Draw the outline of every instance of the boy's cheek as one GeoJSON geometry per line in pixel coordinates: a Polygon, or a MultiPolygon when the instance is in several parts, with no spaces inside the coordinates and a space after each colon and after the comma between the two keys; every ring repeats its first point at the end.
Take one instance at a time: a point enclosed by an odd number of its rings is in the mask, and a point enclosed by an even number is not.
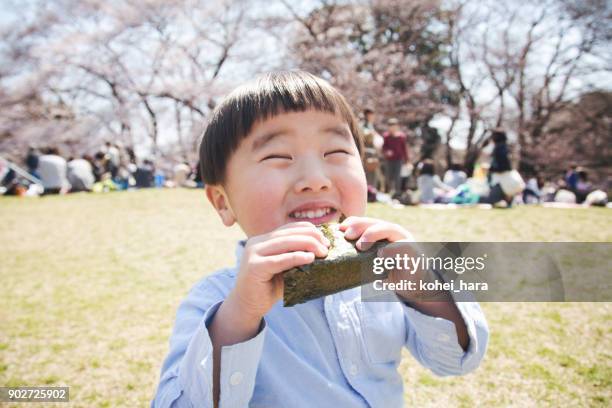
{"type": "Polygon", "coordinates": [[[365,175],[357,170],[353,172],[352,176],[350,181],[344,185],[343,189],[344,191],[343,195],[348,199],[349,203],[348,207],[345,211],[345,216],[364,216],[366,211],[367,201],[367,183],[365,179],[365,175]]]}
{"type": "Polygon", "coordinates": [[[278,193],[280,192],[280,180],[261,177],[257,177],[251,174],[245,174],[240,185],[234,185],[232,191],[232,205],[236,214],[238,223],[248,236],[258,235],[272,231],[279,226],[278,224],[284,221],[284,217],[282,205],[282,195],[278,193]]]}
{"type": "MultiPolygon", "coordinates": [[[[363,199],[359,196],[355,196],[348,199],[351,201],[343,205],[343,213],[344,217],[348,217],[352,216],[357,217],[361,217],[365,216],[366,211],[367,199],[363,199]]],[[[348,200],[344,200],[345,202],[348,200]]]]}

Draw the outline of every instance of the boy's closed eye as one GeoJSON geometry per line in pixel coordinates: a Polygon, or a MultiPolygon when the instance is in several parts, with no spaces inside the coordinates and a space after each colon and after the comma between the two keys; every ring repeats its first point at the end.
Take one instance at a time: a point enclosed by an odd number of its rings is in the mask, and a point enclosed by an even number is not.
{"type": "Polygon", "coordinates": [[[262,158],[260,161],[261,162],[268,160],[278,159],[285,160],[292,160],[292,156],[285,154],[271,154],[262,158]]]}
{"type": "Polygon", "coordinates": [[[334,149],[336,150],[332,150],[325,153],[324,156],[326,156],[334,154],[348,154],[350,155],[351,153],[344,149],[334,149]]]}
{"type": "MultiPolygon", "coordinates": [[[[291,155],[287,154],[270,154],[265,156],[259,161],[262,162],[268,160],[272,160],[276,159],[283,160],[292,160],[293,158],[291,155]]],[[[336,154],[349,155],[351,154],[348,150],[344,149],[340,148],[342,149],[336,149],[328,151],[324,153],[324,157],[328,157],[327,156],[336,154]]]]}

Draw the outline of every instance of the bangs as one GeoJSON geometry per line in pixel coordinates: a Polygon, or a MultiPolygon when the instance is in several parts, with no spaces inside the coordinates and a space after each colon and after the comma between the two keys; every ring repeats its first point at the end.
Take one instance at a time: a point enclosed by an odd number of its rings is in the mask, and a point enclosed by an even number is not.
{"type": "Polygon", "coordinates": [[[235,151],[242,140],[246,138],[257,122],[264,121],[282,113],[300,112],[314,110],[340,115],[348,124],[359,151],[362,152],[362,143],[359,127],[350,107],[343,96],[327,82],[309,73],[301,71],[284,71],[266,74],[253,81],[238,88],[228,95],[224,101],[215,109],[203,136],[200,148],[200,162],[203,181],[208,184],[222,184],[225,180],[225,167],[231,155],[235,151]]]}

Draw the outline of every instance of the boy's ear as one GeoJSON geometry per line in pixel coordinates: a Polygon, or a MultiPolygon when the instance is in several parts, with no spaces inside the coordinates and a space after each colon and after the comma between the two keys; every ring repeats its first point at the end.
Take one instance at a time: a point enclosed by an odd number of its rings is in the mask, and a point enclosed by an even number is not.
{"type": "Polygon", "coordinates": [[[233,225],[236,221],[236,219],[232,209],[231,208],[227,195],[223,187],[215,185],[205,185],[205,192],[208,199],[215,209],[219,215],[224,225],[229,227],[233,225]]]}

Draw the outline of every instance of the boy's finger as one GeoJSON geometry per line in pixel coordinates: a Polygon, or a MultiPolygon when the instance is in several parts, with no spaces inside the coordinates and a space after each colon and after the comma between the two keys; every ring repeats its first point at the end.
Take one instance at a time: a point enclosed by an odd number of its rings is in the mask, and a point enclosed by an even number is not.
{"type": "Polygon", "coordinates": [[[403,228],[396,224],[384,222],[380,222],[370,226],[362,233],[356,244],[357,248],[360,250],[366,250],[372,243],[383,240],[394,242],[402,240],[412,240],[412,236],[403,228]]]}
{"type": "Polygon", "coordinates": [[[366,217],[350,216],[340,223],[340,229],[343,230],[355,224],[367,222],[375,222],[376,220],[372,218],[366,217]]]}
{"type": "Polygon", "coordinates": [[[294,227],[287,227],[285,226],[266,234],[249,238],[248,244],[253,245],[270,240],[271,239],[279,237],[284,237],[298,235],[307,235],[315,238],[326,245],[329,245],[329,242],[322,232],[320,231],[310,223],[303,223],[306,225],[301,225],[294,227]]]}
{"type": "Polygon", "coordinates": [[[366,217],[360,217],[352,216],[343,221],[340,225],[340,230],[345,232],[353,227],[357,227],[362,228],[363,226],[367,226],[375,224],[380,222],[380,220],[374,218],[366,217]]]}
{"type": "Polygon", "coordinates": [[[315,232],[323,236],[322,232],[313,224],[309,222],[303,221],[295,222],[286,224],[269,233],[269,235],[284,234],[290,234],[296,231],[308,231],[315,232]]]}
{"type": "Polygon", "coordinates": [[[315,258],[314,254],[312,252],[298,251],[292,252],[279,254],[267,257],[262,264],[266,266],[266,272],[270,275],[270,279],[272,279],[278,274],[294,267],[300,266],[312,263],[315,258]]]}
{"type": "Polygon", "coordinates": [[[261,243],[256,244],[253,249],[260,256],[271,256],[294,251],[305,251],[313,253],[318,257],[326,257],[328,250],[328,248],[315,238],[311,236],[303,235],[296,235],[292,236],[288,236],[276,237],[261,243]]]}
{"type": "Polygon", "coordinates": [[[288,223],[281,226],[282,227],[277,228],[277,232],[279,230],[290,228],[301,227],[314,227],[316,230],[316,226],[310,222],[306,221],[297,221],[289,223],[288,223]]]}
{"type": "Polygon", "coordinates": [[[325,245],[329,245],[329,241],[320,230],[315,227],[311,224],[310,226],[301,226],[293,228],[288,228],[276,230],[268,234],[265,241],[275,238],[280,237],[287,237],[301,235],[306,236],[310,236],[325,244],[325,245]]]}
{"type": "Polygon", "coordinates": [[[380,221],[372,219],[365,219],[358,222],[351,223],[353,224],[348,225],[344,232],[345,234],[345,238],[351,240],[359,238],[363,234],[365,230],[378,223],[380,223],[380,221]]]}

